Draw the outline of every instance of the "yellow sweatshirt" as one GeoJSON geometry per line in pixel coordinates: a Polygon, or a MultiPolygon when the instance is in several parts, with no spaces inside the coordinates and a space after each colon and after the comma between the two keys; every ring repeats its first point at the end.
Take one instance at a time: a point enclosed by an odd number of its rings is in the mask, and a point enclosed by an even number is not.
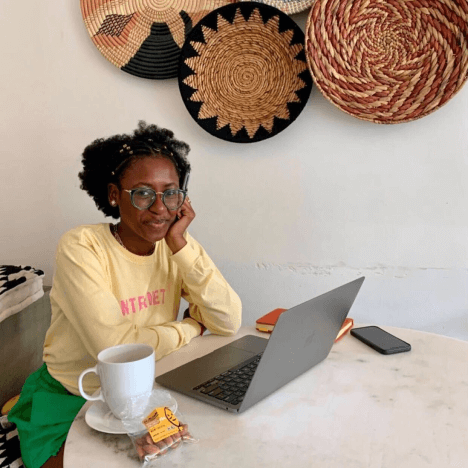
{"type": "MultiPolygon", "coordinates": [[[[180,348],[201,333],[201,322],[211,333],[228,336],[237,332],[241,324],[241,301],[200,245],[189,234],[185,234],[187,245],[174,255],[164,240],[157,242],[154,253],[150,256],[137,256],[123,248],[112,235],[108,222],[96,225],[84,225],[67,232],[60,240],[56,254],[56,269],[50,296],[52,311],[51,325],[46,335],[43,358],[51,375],[73,394],[79,395],[77,382],[81,371],[96,365],[97,354],[105,348],[124,343],[145,343],[154,346],[156,361],[180,348]],[[181,297],[190,303],[190,317],[176,322],[181,297]]],[[[99,381],[93,373],[84,378],[84,389],[91,395],[99,386],[99,381]]]]}

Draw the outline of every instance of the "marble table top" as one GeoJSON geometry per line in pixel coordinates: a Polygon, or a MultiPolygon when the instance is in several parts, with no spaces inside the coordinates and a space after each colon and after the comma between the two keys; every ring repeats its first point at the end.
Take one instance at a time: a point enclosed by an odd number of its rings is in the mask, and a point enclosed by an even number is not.
{"type": "MultiPolygon", "coordinates": [[[[428,333],[391,327],[381,327],[413,345],[410,352],[393,355],[381,355],[348,334],[334,345],[327,359],[241,414],[234,414],[171,391],[191,428],[192,434],[200,440],[197,444],[181,446],[159,460],[155,466],[203,468],[257,467],[373,468],[468,467],[467,425],[468,409],[467,377],[468,369],[468,342],[428,333]]],[[[139,468],[140,464],[128,435],[103,433],[90,428],[85,421],[85,414],[92,403],[88,401],[77,416],[70,430],[65,447],[64,468],[139,468]]],[[[254,327],[243,327],[235,337],[206,336],[196,338],[187,346],[156,363],[157,375],[211,351],[246,334],[269,336],[256,331],[254,327]]]]}

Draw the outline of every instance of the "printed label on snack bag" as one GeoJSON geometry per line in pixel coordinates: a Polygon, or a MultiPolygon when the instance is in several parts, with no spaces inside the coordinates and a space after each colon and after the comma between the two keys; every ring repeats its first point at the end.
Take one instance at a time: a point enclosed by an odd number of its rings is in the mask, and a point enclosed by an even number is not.
{"type": "Polygon", "coordinates": [[[148,430],[151,436],[152,440],[156,443],[182,430],[182,425],[179,429],[180,423],[176,417],[168,407],[160,407],[153,410],[142,422],[148,430]]]}

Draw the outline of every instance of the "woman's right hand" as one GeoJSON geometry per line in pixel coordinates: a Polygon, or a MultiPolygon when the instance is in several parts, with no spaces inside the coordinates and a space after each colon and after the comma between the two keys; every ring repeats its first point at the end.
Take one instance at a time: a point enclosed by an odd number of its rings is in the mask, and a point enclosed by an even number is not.
{"type": "Polygon", "coordinates": [[[183,248],[187,243],[184,237],[184,234],[190,224],[196,216],[188,196],[178,211],[178,217],[168,230],[165,237],[166,242],[168,246],[174,254],[183,248]]]}

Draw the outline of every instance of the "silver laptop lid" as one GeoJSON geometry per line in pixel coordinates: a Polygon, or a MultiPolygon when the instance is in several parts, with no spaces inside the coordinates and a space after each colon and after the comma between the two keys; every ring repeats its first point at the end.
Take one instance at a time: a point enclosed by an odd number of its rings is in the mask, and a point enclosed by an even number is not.
{"type": "Polygon", "coordinates": [[[240,407],[238,411],[240,412],[252,406],[270,394],[324,360],[328,355],[365,278],[362,277],[292,308],[280,315],[275,326],[262,357],[240,407]]]}

